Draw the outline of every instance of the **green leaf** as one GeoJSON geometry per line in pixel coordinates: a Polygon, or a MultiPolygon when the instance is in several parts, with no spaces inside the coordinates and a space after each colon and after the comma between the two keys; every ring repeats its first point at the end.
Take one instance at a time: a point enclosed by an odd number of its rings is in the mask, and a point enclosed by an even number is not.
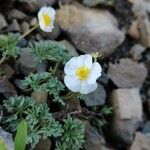
{"type": "Polygon", "coordinates": [[[7,150],[7,147],[3,139],[0,139],[0,150],[7,150]]]}
{"type": "Polygon", "coordinates": [[[27,124],[25,120],[22,120],[19,124],[17,130],[17,134],[16,135],[14,143],[15,141],[15,150],[25,150],[25,147],[27,139],[27,124]]]}

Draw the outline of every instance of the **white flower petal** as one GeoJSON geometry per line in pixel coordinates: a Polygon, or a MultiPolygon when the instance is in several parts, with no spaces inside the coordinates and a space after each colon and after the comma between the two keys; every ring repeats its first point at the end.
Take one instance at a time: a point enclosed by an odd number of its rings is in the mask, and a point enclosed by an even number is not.
{"type": "Polygon", "coordinates": [[[92,66],[90,75],[88,79],[88,83],[91,84],[95,83],[97,79],[101,76],[102,69],[99,63],[98,62],[94,62],[92,66]]]}
{"type": "Polygon", "coordinates": [[[40,25],[41,30],[45,31],[46,32],[51,32],[54,27],[55,14],[55,10],[51,7],[42,7],[38,13],[39,27],[40,25]],[[51,23],[49,26],[45,26],[44,19],[43,18],[43,14],[45,14],[45,13],[49,15],[51,19],[52,22],[51,23]]]}
{"type": "Polygon", "coordinates": [[[87,94],[94,91],[95,89],[96,91],[97,85],[96,81],[94,84],[90,84],[86,81],[82,81],[81,88],[79,92],[82,94],[87,94]]]}
{"type": "Polygon", "coordinates": [[[64,78],[65,85],[69,88],[68,89],[74,92],[79,92],[81,87],[81,81],[77,78],[74,76],[72,76],[66,75],[64,78]]]}
{"type": "Polygon", "coordinates": [[[85,55],[84,56],[84,63],[83,61],[84,65],[84,66],[88,67],[90,70],[92,66],[92,56],[88,54],[87,54],[85,55]]]}
{"type": "Polygon", "coordinates": [[[77,57],[74,57],[70,59],[66,64],[64,69],[65,73],[65,74],[70,75],[75,75],[76,73],[77,68],[81,67],[83,64],[83,60],[81,58],[77,57]]]}

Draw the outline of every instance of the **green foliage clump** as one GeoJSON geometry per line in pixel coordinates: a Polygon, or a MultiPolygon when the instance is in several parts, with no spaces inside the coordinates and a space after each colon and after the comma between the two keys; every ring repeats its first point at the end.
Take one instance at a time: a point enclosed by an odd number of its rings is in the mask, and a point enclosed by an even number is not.
{"type": "Polygon", "coordinates": [[[39,89],[43,89],[42,81],[46,80],[46,79],[50,78],[51,74],[49,73],[43,72],[45,73],[39,73],[33,74],[32,72],[29,76],[25,77],[25,79],[21,81],[21,87],[25,89],[28,88],[32,88],[34,91],[39,89]]]}
{"type": "Polygon", "coordinates": [[[4,125],[6,125],[8,129],[9,129],[12,131],[16,131],[17,127],[19,123],[22,119],[26,120],[28,127],[28,134],[27,143],[30,143],[33,149],[35,146],[41,138],[45,139],[52,136],[55,137],[61,136],[63,131],[62,128],[61,124],[54,119],[51,113],[49,113],[49,109],[47,105],[45,104],[37,104],[31,99],[32,98],[19,96],[20,97],[12,97],[7,100],[4,101],[4,106],[7,111],[8,115],[8,117],[4,117],[3,120],[4,125]]]}
{"type": "Polygon", "coordinates": [[[12,34],[11,33],[6,36],[0,36],[0,50],[2,53],[2,55],[6,57],[10,56],[16,58],[17,57],[19,52],[19,48],[16,46],[18,42],[18,38],[12,34]]]}
{"type": "Polygon", "coordinates": [[[83,143],[85,142],[84,139],[85,125],[81,120],[77,119],[73,119],[72,117],[68,116],[65,120],[64,118],[64,123],[63,128],[64,132],[62,137],[60,141],[58,142],[57,142],[56,146],[56,150],[80,150],[78,149],[82,148],[83,143]]]}
{"type": "Polygon", "coordinates": [[[21,84],[22,88],[26,89],[27,88],[31,88],[35,91],[40,90],[40,89],[44,90],[50,94],[52,97],[53,95],[53,100],[54,102],[58,102],[62,104],[63,106],[64,104],[62,97],[60,95],[61,91],[64,91],[65,86],[55,77],[50,73],[48,73],[44,72],[46,73],[42,73],[30,74],[29,76],[25,77],[25,80],[22,80],[21,84]]]}
{"type": "Polygon", "coordinates": [[[61,91],[64,91],[65,86],[59,81],[58,80],[56,77],[52,76],[51,75],[51,79],[50,77],[49,79],[44,85],[45,88],[48,93],[54,97],[53,101],[56,102],[58,102],[62,104],[62,105],[66,104],[63,102],[63,99],[60,95],[61,91]]]}
{"type": "Polygon", "coordinates": [[[32,44],[30,42],[30,49],[34,56],[38,61],[40,63],[46,60],[49,60],[53,61],[66,63],[67,62],[69,58],[68,54],[68,50],[64,47],[64,45],[55,41],[47,40],[49,41],[45,41],[35,42],[32,44]]]}

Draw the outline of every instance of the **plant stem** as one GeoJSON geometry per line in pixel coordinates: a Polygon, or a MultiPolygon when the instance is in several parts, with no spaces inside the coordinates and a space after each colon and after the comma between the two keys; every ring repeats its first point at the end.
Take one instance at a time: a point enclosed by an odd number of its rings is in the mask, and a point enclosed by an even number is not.
{"type": "Polygon", "coordinates": [[[0,66],[6,59],[6,55],[4,55],[0,61],[0,66]]]}
{"type": "Polygon", "coordinates": [[[46,61],[43,61],[39,63],[37,67],[37,72],[40,73],[46,72],[46,61]]]}
{"type": "Polygon", "coordinates": [[[55,65],[54,69],[53,70],[53,74],[55,74],[59,66],[60,62],[59,60],[55,65]]]}
{"type": "Polygon", "coordinates": [[[20,37],[19,41],[25,37],[29,34],[39,26],[39,24],[36,25],[26,32],[20,37]]]}

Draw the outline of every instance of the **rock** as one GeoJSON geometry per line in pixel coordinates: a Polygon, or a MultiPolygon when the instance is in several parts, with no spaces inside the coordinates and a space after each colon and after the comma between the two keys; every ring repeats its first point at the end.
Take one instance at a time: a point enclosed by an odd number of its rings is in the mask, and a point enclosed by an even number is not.
{"type": "Polygon", "coordinates": [[[136,130],[140,125],[140,124],[142,121],[142,102],[139,93],[139,89],[135,88],[130,88],[132,89],[121,89],[113,90],[110,99],[112,106],[114,109],[111,126],[111,132],[112,138],[121,143],[130,144],[131,144],[132,140],[133,140],[134,134],[136,130]]]}
{"type": "Polygon", "coordinates": [[[37,62],[34,57],[33,57],[31,53],[28,49],[29,48],[23,48],[20,54],[20,57],[18,61],[19,65],[19,68],[21,72],[25,75],[29,75],[30,73],[34,71],[37,66],[37,62]]]}
{"type": "Polygon", "coordinates": [[[37,25],[38,21],[36,17],[32,18],[30,22],[30,26],[33,27],[37,25]]]}
{"type": "Polygon", "coordinates": [[[102,74],[98,79],[99,82],[105,85],[107,85],[109,81],[110,78],[106,75],[108,74],[105,74],[103,71],[102,74]]]}
{"type": "Polygon", "coordinates": [[[142,134],[143,133],[137,132],[136,132],[134,141],[133,142],[131,146],[130,146],[128,150],[149,150],[150,148],[150,137],[142,134]]]}
{"type": "Polygon", "coordinates": [[[43,32],[40,28],[39,31],[41,36],[45,39],[49,39],[53,40],[57,38],[60,34],[61,32],[59,27],[57,23],[55,23],[54,26],[54,28],[51,33],[43,32]]]}
{"type": "Polygon", "coordinates": [[[144,52],[145,48],[139,44],[136,44],[131,48],[130,53],[131,57],[136,61],[140,60],[142,57],[142,53],[144,52]]]}
{"type": "Polygon", "coordinates": [[[140,38],[140,34],[138,30],[138,22],[135,20],[134,20],[129,28],[128,33],[132,38],[133,36],[133,38],[138,40],[140,38]]]}
{"type": "MultiPolygon", "coordinates": [[[[136,29],[133,30],[137,32],[136,33],[140,34],[139,35],[138,37],[135,37],[134,34],[130,34],[132,37],[140,41],[146,48],[149,47],[150,47],[150,24],[149,17],[147,13],[146,7],[147,3],[146,4],[144,0],[135,0],[137,1],[129,0],[133,3],[133,7],[132,10],[136,19],[135,18],[136,24],[137,25],[133,27],[136,29]]],[[[133,24],[131,25],[133,26],[133,24]]],[[[130,28],[131,30],[131,27],[130,28]]]]}
{"type": "Polygon", "coordinates": [[[14,20],[12,19],[21,20],[27,20],[28,18],[28,16],[24,13],[21,11],[17,9],[13,9],[9,11],[7,15],[8,20],[14,20]]]}
{"type": "Polygon", "coordinates": [[[63,31],[68,35],[71,41],[74,45],[76,48],[85,53],[99,52],[101,53],[103,58],[107,57],[108,56],[114,52],[117,46],[118,47],[124,40],[124,33],[117,29],[118,24],[116,19],[112,14],[105,10],[92,9],[84,7],[78,4],[79,5],[67,5],[63,6],[57,11],[57,15],[56,20],[60,26],[63,31]]]}
{"type": "Polygon", "coordinates": [[[34,92],[33,92],[31,96],[33,100],[34,100],[38,103],[46,103],[48,94],[46,91],[39,90],[34,92]]]}
{"type": "Polygon", "coordinates": [[[96,130],[87,122],[86,124],[85,133],[85,139],[86,143],[84,145],[84,149],[87,150],[110,150],[105,147],[105,141],[102,136],[100,136],[96,130]]]}
{"type": "Polygon", "coordinates": [[[147,121],[144,125],[142,130],[143,134],[150,134],[150,121],[147,121]]]}
{"type": "Polygon", "coordinates": [[[14,86],[6,79],[2,79],[1,81],[0,79],[0,93],[1,93],[7,98],[11,97],[12,96],[16,96],[17,94],[17,92],[14,86]]]}
{"type": "Polygon", "coordinates": [[[0,104],[0,122],[1,122],[3,115],[3,108],[0,104]]]}
{"type": "Polygon", "coordinates": [[[1,30],[6,27],[7,27],[8,24],[7,23],[4,16],[0,13],[0,30],[1,30]]]}
{"type": "Polygon", "coordinates": [[[148,111],[150,115],[150,99],[148,99],[148,111]]]}
{"type": "Polygon", "coordinates": [[[29,32],[30,26],[27,22],[22,22],[21,27],[21,29],[22,33],[26,33],[28,30],[29,32]]]}
{"type": "Polygon", "coordinates": [[[71,97],[65,100],[65,107],[64,105],[62,109],[66,111],[66,112],[70,112],[77,111],[81,112],[82,108],[81,107],[80,102],[75,96],[71,96],[71,97]]]}
{"type": "Polygon", "coordinates": [[[98,82],[98,87],[95,91],[84,96],[84,101],[87,107],[92,106],[97,106],[104,105],[106,100],[106,93],[104,87],[100,84],[98,82]]]}
{"type": "Polygon", "coordinates": [[[64,5],[68,4],[77,0],[61,0],[60,3],[64,5]]]}
{"type": "Polygon", "coordinates": [[[12,67],[7,64],[4,64],[2,67],[2,69],[4,73],[4,74],[3,78],[7,78],[7,79],[11,78],[14,74],[15,72],[13,68],[12,70],[12,67]]]}
{"type": "Polygon", "coordinates": [[[17,1],[21,4],[19,4],[21,10],[24,10],[22,11],[33,13],[39,10],[42,6],[47,6],[52,5],[57,2],[55,1],[57,0],[34,0],[30,1],[24,0],[19,0],[17,1]]]}
{"type": "Polygon", "coordinates": [[[110,63],[109,66],[108,71],[108,75],[111,79],[118,87],[123,88],[140,87],[141,87],[147,75],[147,70],[143,64],[135,62],[130,59],[126,58],[127,59],[121,59],[119,63],[113,64],[110,63]]]}
{"type": "Polygon", "coordinates": [[[35,149],[38,150],[50,150],[52,145],[52,142],[48,139],[40,139],[39,143],[37,144],[35,149]]]}
{"type": "Polygon", "coordinates": [[[76,50],[73,46],[74,45],[70,44],[67,40],[63,40],[59,42],[62,43],[69,52],[69,55],[72,56],[79,56],[79,55],[76,50]]]}
{"type": "Polygon", "coordinates": [[[7,31],[8,32],[21,32],[20,26],[19,25],[16,19],[13,19],[12,23],[8,26],[7,31]]]}
{"type": "Polygon", "coordinates": [[[89,7],[91,7],[95,6],[99,4],[109,5],[113,5],[114,4],[114,0],[83,0],[83,4],[89,7]]]}
{"type": "Polygon", "coordinates": [[[6,144],[7,145],[7,149],[10,150],[14,150],[13,146],[14,148],[14,146],[12,134],[9,133],[5,131],[0,127],[0,140],[2,138],[6,144]]]}

